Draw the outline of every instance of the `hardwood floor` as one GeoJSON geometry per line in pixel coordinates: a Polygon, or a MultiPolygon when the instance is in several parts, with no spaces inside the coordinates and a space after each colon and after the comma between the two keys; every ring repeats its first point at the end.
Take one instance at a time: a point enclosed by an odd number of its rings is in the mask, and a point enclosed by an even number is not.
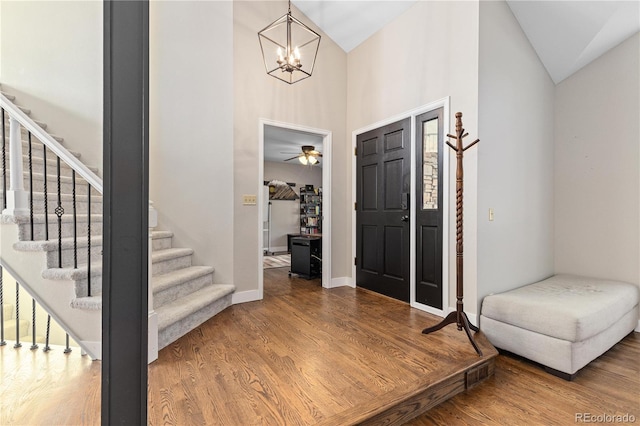
{"type": "Polygon", "coordinates": [[[640,333],[633,332],[615,346],[581,370],[573,381],[569,382],[545,372],[542,367],[515,355],[500,355],[497,360],[495,377],[480,385],[471,392],[460,394],[407,424],[412,426],[435,425],[567,425],[581,423],[576,416],[582,415],[583,420],[587,415],[598,416],[627,416],[628,421],[600,421],[591,423],[640,423],[640,333]]]}
{"type": "MultiPolygon", "coordinates": [[[[322,290],[317,280],[289,279],[285,268],[268,270],[265,276],[265,300],[231,307],[161,352],[160,359],[149,368],[149,423],[153,425],[187,425],[196,424],[251,425],[348,424],[338,413],[347,413],[363,401],[369,401],[369,409],[376,410],[389,398],[422,380],[429,380],[430,372],[452,361],[477,358],[464,333],[451,326],[429,336],[419,334],[422,327],[437,323],[439,318],[420,312],[365,291],[346,288],[322,290]],[[389,335],[379,335],[379,326],[391,330],[389,335]]],[[[581,371],[572,383],[545,373],[539,366],[512,356],[498,355],[495,376],[466,392],[461,393],[408,423],[412,425],[552,425],[575,424],[575,413],[619,415],[629,413],[640,423],[640,333],[633,333],[581,371]]],[[[60,349],[49,353],[0,346],[0,425],[97,425],[100,421],[100,364],[74,353],[65,356],[60,349]]]]}
{"type": "Polygon", "coordinates": [[[100,362],[93,362],[88,356],[81,356],[77,348],[69,354],[63,354],[64,347],[53,347],[52,351],[45,353],[41,348],[31,351],[28,344],[18,349],[13,349],[13,342],[9,342],[6,346],[0,346],[0,425],[100,425],[100,398],[101,366],[100,362]]]}
{"type": "Polygon", "coordinates": [[[265,270],[264,301],[235,305],[214,318],[211,325],[199,328],[162,351],[157,362],[150,366],[149,421],[151,425],[202,423],[233,425],[265,424],[272,425],[324,424],[329,425],[357,424],[371,418],[392,418],[398,423],[429,404],[464,390],[465,369],[487,363],[497,354],[481,335],[479,339],[486,356],[478,357],[464,334],[454,328],[427,336],[421,334],[422,327],[436,323],[438,318],[409,308],[406,304],[363,290],[348,288],[323,290],[318,281],[287,277],[287,268],[265,270]]]}

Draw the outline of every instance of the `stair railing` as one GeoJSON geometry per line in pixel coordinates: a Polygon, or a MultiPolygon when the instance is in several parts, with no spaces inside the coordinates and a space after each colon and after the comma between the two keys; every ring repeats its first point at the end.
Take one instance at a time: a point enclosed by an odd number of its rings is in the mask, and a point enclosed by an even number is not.
{"type": "MultiPolygon", "coordinates": [[[[54,210],[58,223],[58,266],[62,268],[62,217],[64,213],[61,197],[61,176],[60,171],[61,161],[67,164],[72,170],[73,242],[73,265],[77,269],[77,224],[76,201],[76,175],[87,181],[87,295],[91,297],[91,188],[102,196],[103,192],[103,180],[81,162],[8,98],[0,92],[0,109],[2,124],[1,140],[2,170],[2,213],[15,217],[29,216],[32,240],[34,238],[33,223],[33,200],[32,137],[43,143],[43,155],[44,233],[45,240],[49,239],[47,164],[47,152],[53,153],[56,157],[57,206],[54,210]],[[28,158],[30,186],[29,194],[24,190],[21,133],[21,126],[28,131],[28,158]],[[9,166],[10,172],[8,188],[7,186],[6,131],[5,126],[6,114],[9,119],[9,166]]],[[[153,308],[153,298],[151,281],[152,277],[149,272],[148,290],[149,296],[149,316],[152,320],[149,325],[150,347],[149,360],[157,359],[157,325],[153,308]]],[[[153,223],[150,227],[156,226],[157,214],[150,203],[150,215],[153,223]]],[[[149,254],[149,271],[151,271],[151,248],[149,254]]]]}
{"type": "MultiPolygon", "coordinates": [[[[14,309],[15,313],[14,336],[6,336],[5,330],[4,303],[4,277],[5,273],[4,268],[0,265],[0,347],[7,344],[5,337],[11,338],[15,338],[13,348],[18,349],[22,347],[22,342],[21,340],[22,334],[20,326],[23,315],[21,315],[21,287],[19,282],[14,279],[15,283],[15,302],[14,309]]],[[[35,350],[39,348],[37,341],[38,332],[36,312],[47,312],[32,297],[31,302],[31,341],[30,350],[35,350]]],[[[51,331],[51,316],[47,314],[46,330],[43,351],[46,352],[52,350],[49,344],[51,331]]],[[[68,332],[65,336],[65,348],[63,352],[66,354],[72,352],[69,335],[68,332]]]]}
{"type": "Polygon", "coordinates": [[[91,188],[100,194],[104,193],[102,179],[81,162],[24,112],[4,95],[0,93],[0,104],[3,122],[2,137],[3,213],[16,217],[29,216],[30,239],[35,241],[34,220],[34,196],[33,147],[32,142],[34,138],[42,143],[44,215],[44,240],[49,240],[49,213],[47,161],[47,152],[55,154],[55,194],[58,200],[54,210],[57,221],[58,259],[57,264],[58,268],[63,268],[63,245],[62,236],[64,208],[62,200],[61,161],[71,168],[73,240],[73,266],[77,269],[77,247],[78,233],[77,229],[76,174],[87,182],[87,296],[91,296],[91,188]],[[27,158],[29,189],[28,194],[24,188],[23,158],[21,126],[27,131],[27,158]],[[6,113],[9,119],[9,166],[10,172],[8,189],[6,185],[6,131],[5,127],[6,113]]]}

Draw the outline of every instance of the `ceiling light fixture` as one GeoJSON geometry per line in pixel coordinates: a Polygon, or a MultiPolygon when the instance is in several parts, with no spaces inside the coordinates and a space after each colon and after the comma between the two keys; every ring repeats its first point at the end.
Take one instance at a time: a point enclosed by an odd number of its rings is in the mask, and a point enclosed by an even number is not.
{"type": "Polygon", "coordinates": [[[313,71],[320,42],[321,36],[297,19],[291,15],[291,1],[289,0],[288,13],[284,15],[259,32],[258,35],[267,74],[286,82],[292,84],[311,76],[313,71]]]}
{"type": "Polygon", "coordinates": [[[299,161],[304,165],[314,165],[318,163],[320,161],[314,156],[310,155],[306,154],[306,155],[298,157],[299,161]]]}

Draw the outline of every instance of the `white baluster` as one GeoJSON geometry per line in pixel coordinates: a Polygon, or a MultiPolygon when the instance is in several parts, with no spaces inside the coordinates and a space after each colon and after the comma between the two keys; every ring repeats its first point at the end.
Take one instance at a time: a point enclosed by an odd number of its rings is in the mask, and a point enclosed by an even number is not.
{"type": "Polygon", "coordinates": [[[149,200],[149,215],[148,220],[149,224],[148,245],[148,363],[155,361],[158,357],[158,332],[157,315],[154,310],[152,286],[152,233],[153,228],[157,227],[157,212],[153,206],[153,202],[149,200]]]}
{"type": "Polygon", "coordinates": [[[15,216],[24,216],[29,214],[28,205],[28,193],[24,190],[23,175],[22,148],[21,137],[21,127],[19,122],[11,116],[10,118],[10,173],[9,189],[7,192],[7,206],[3,213],[15,216]]]}

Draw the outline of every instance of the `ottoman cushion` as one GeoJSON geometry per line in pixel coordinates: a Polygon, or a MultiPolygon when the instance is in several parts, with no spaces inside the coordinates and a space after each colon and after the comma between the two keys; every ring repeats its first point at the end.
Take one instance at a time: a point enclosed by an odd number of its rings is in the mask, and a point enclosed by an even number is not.
{"type": "Polygon", "coordinates": [[[503,293],[491,295],[484,298],[482,306],[482,315],[497,321],[556,338],[573,342],[583,341],[609,328],[637,305],[639,298],[639,290],[637,286],[628,283],[560,274],[551,277],[545,280],[503,293]]]}

